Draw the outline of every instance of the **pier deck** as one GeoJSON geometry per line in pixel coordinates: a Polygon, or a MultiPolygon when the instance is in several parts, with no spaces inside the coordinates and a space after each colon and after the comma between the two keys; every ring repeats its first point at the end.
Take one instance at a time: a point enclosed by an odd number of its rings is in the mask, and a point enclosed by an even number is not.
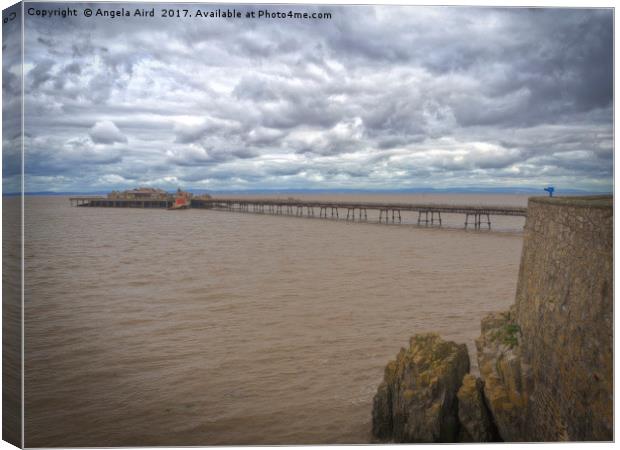
{"type": "Polygon", "coordinates": [[[432,204],[361,202],[285,199],[239,199],[230,198],[226,199],[192,200],[192,208],[205,208],[229,211],[250,212],[263,214],[288,215],[337,219],[341,217],[345,218],[344,211],[348,220],[368,220],[368,210],[375,211],[379,213],[379,222],[386,223],[402,223],[402,212],[418,212],[417,225],[428,224],[442,226],[442,213],[457,214],[465,214],[465,229],[469,226],[479,229],[484,225],[491,229],[490,216],[527,216],[527,207],[479,206],[432,204]]]}
{"type": "MultiPolygon", "coordinates": [[[[527,207],[511,207],[466,205],[392,203],[304,200],[295,199],[225,198],[223,199],[191,199],[191,208],[211,209],[235,212],[247,212],[263,214],[315,217],[326,219],[345,219],[344,211],[346,211],[346,220],[368,221],[368,210],[378,212],[380,223],[402,223],[402,212],[418,212],[417,225],[442,225],[442,214],[465,214],[465,229],[470,225],[479,230],[484,224],[491,229],[491,216],[527,216],[527,207]]],[[[111,199],[104,197],[70,197],[71,206],[89,207],[169,208],[175,200],[117,199],[111,199]]]]}
{"type": "MultiPolygon", "coordinates": [[[[465,214],[465,229],[470,225],[479,230],[484,224],[491,230],[491,216],[527,216],[527,207],[504,207],[500,206],[425,204],[333,201],[286,199],[276,199],[226,198],[224,199],[191,199],[191,208],[212,209],[224,211],[296,216],[317,217],[324,219],[338,219],[346,213],[346,220],[368,221],[368,210],[379,212],[380,223],[402,223],[402,212],[418,212],[418,225],[442,225],[441,214],[465,214]]],[[[70,197],[71,206],[90,207],[133,208],[169,208],[174,203],[174,199],[112,199],[105,197],[70,197]]]]}

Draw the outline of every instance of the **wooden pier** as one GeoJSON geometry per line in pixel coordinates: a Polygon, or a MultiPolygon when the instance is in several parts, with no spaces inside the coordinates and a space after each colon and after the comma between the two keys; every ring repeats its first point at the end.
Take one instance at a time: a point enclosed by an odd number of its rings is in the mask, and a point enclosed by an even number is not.
{"type": "MultiPolygon", "coordinates": [[[[293,199],[266,199],[236,198],[212,199],[191,199],[191,208],[219,210],[223,211],[292,216],[351,221],[368,221],[368,210],[377,212],[379,223],[401,224],[403,211],[417,213],[417,225],[432,226],[442,226],[442,214],[461,214],[465,216],[464,227],[478,229],[485,227],[491,230],[491,216],[517,216],[526,217],[527,207],[472,206],[460,205],[360,202],[303,200],[293,199]]],[[[71,206],[84,207],[93,207],[168,208],[173,204],[173,200],[123,199],[111,199],[104,197],[70,197],[71,206]]]]}
{"type": "Polygon", "coordinates": [[[289,199],[284,200],[274,199],[230,199],[192,200],[192,207],[241,212],[264,214],[316,217],[324,219],[341,219],[352,221],[368,221],[368,210],[378,211],[379,223],[402,223],[402,212],[417,212],[417,225],[442,226],[442,214],[465,214],[464,226],[480,229],[484,226],[491,230],[491,216],[527,216],[527,207],[475,206],[431,204],[386,203],[365,202],[321,201],[289,199]]]}

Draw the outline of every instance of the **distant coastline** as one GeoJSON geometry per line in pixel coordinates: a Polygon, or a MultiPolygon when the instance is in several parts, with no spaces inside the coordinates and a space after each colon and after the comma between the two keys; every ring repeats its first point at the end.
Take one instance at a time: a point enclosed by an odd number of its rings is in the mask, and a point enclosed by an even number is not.
{"type": "MultiPolygon", "coordinates": [[[[416,188],[394,189],[272,189],[225,190],[186,189],[191,192],[197,194],[208,193],[214,195],[259,195],[306,194],[401,194],[421,193],[438,194],[467,194],[471,193],[484,194],[546,195],[542,188],[531,188],[509,187],[504,188],[464,187],[454,188],[416,188]]],[[[57,196],[80,195],[106,195],[110,190],[99,190],[95,191],[46,191],[26,192],[25,196],[57,196]]],[[[556,195],[613,195],[613,190],[603,191],[592,191],[576,189],[563,189],[559,187],[556,195]]],[[[3,193],[3,196],[20,196],[20,192],[3,193]]]]}

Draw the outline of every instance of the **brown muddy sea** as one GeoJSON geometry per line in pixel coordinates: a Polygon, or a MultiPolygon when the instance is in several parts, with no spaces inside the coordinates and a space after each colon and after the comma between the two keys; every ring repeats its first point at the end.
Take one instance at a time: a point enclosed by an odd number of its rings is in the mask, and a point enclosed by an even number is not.
{"type": "MultiPolygon", "coordinates": [[[[71,208],[66,197],[27,197],[25,215],[25,426],[26,446],[88,446],[365,443],[370,441],[372,397],[382,379],[384,366],[415,333],[436,331],[448,339],[467,343],[475,367],[474,339],[478,336],[480,319],[489,312],[506,309],[514,300],[523,234],[524,218],[494,218],[493,231],[463,231],[463,215],[445,216],[443,229],[416,227],[417,214],[404,214],[405,226],[203,210],[170,211],[155,209],[71,208]]],[[[427,202],[526,206],[527,197],[490,195],[364,195],[363,201],[427,202]]],[[[325,195],[332,200],[347,199],[352,196],[325,195]]]]}

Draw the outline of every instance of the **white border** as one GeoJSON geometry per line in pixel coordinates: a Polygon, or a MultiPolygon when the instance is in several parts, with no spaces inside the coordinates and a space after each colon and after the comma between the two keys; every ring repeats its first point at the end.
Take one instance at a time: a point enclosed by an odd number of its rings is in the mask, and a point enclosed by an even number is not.
{"type": "MultiPolygon", "coordinates": [[[[617,86],[618,73],[616,69],[616,63],[617,39],[615,31],[615,2],[608,0],[596,0],[584,1],[570,0],[510,1],[506,2],[483,0],[449,0],[445,1],[437,0],[414,1],[410,0],[365,1],[341,0],[337,1],[323,0],[306,1],[292,0],[274,0],[264,1],[248,0],[236,2],[210,1],[199,2],[201,3],[223,4],[227,3],[234,4],[244,3],[249,4],[304,4],[343,5],[371,5],[376,4],[387,5],[436,6],[476,6],[509,7],[603,8],[614,8],[614,88],[617,86]]],[[[594,446],[596,448],[614,448],[616,443],[557,443],[535,444],[519,444],[501,443],[499,444],[453,444],[470,448],[505,449],[508,444],[511,449],[521,449],[537,445],[543,445],[548,448],[559,446],[577,448],[594,446]]],[[[620,422],[615,406],[619,384],[618,367],[616,366],[615,349],[618,343],[615,331],[618,315],[618,310],[614,308],[614,436],[620,422]]],[[[22,375],[24,368],[24,317],[23,313],[24,299],[24,269],[23,265],[24,245],[24,199],[22,195],[22,328],[22,375]]],[[[434,446],[417,444],[419,445],[376,445],[371,448],[395,450],[396,448],[415,449],[428,449],[434,446]]],[[[24,441],[24,381],[22,376],[22,444],[24,441]]],[[[24,131],[24,106],[23,63],[22,66],[22,136],[24,131]]],[[[22,194],[25,188],[24,171],[24,143],[22,138],[22,194]]],[[[2,10],[18,2],[10,0],[0,0],[2,10]]],[[[616,103],[614,89],[614,153],[615,153],[616,103]]],[[[16,448],[4,441],[0,441],[0,450],[16,448]]],[[[181,449],[189,447],[139,447],[150,449],[181,449]]],[[[616,220],[614,207],[614,236],[619,232],[620,226],[616,220]]],[[[160,3],[197,3],[180,0],[168,0],[160,3]]],[[[354,446],[330,445],[330,449],[347,449],[354,446]]],[[[258,448],[296,448],[291,446],[261,446],[258,448]]],[[[616,182],[616,160],[614,156],[614,198],[616,182]]],[[[300,446],[307,449],[321,449],[327,446],[311,446],[300,446]]],[[[614,279],[618,278],[620,271],[614,263],[614,279]]],[[[24,42],[24,15],[22,10],[22,43],[24,42]]],[[[614,262],[618,253],[618,249],[614,238],[614,262]]],[[[128,3],[128,0],[110,0],[109,3],[128,3]]],[[[69,0],[61,3],[85,3],[81,0],[69,0]]],[[[132,0],[131,3],[156,3],[143,0],[132,0]]],[[[227,446],[226,449],[243,449],[248,447],[227,446]]],[[[43,2],[46,0],[31,0],[28,2],[43,2]]],[[[24,55],[24,46],[22,45],[22,62],[24,55]]],[[[218,448],[216,447],[190,447],[194,448],[218,448]]],[[[0,121],[3,114],[0,107],[0,121]]],[[[0,127],[0,141],[3,134],[0,127]]],[[[0,221],[0,234],[3,227],[0,221]]],[[[614,307],[616,297],[614,288],[614,307]]],[[[0,158],[0,171],[2,166],[0,158]]],[[[2,416],[0,408],[0,421],[2,416]]]]}

